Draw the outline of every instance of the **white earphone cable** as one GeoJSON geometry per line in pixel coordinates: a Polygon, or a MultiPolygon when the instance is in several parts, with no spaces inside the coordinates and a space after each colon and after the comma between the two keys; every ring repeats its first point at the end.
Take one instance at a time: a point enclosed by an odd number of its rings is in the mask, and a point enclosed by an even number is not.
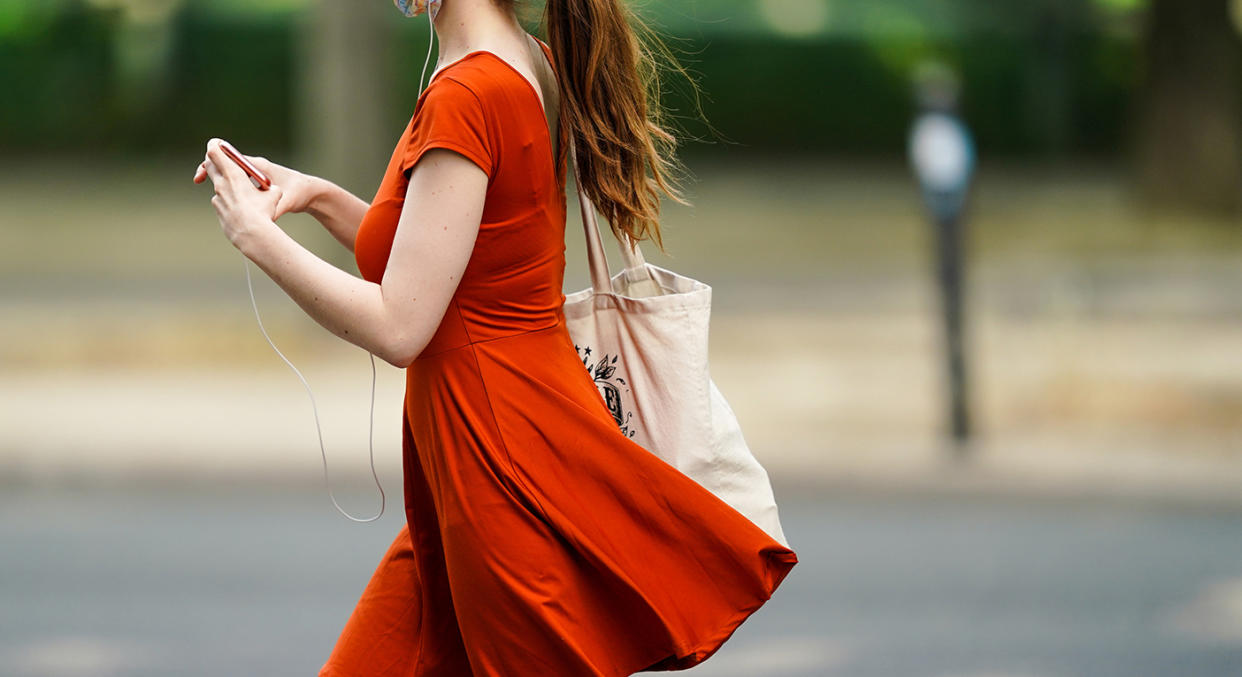
{"type": "Polygon", "coordinates": [[[429,20],[429,42],[428,49],[423,68],[420,77],[419,93],[421,94],[424,88],[423,84],[435,40],[434,19],[429,6],[427,12],[429,20]]]}
{"type": "MultiPolygon", "coordinates": [[[[334,506],[343,516],[355,522],[371,522],[383,515],[386,504],[386,497],[375,468],[373,439],[376,374],[374,354],[369,352],[372,370],[372,379],[368,442],[371,472],[381,498],[381,505],[376,515],[368,518],[354,517],[342,508],[336,499],[330,483],[326,452],[316,404],[311,388],[302,374],[284,354],[279,350],[266,331],[261,319],[254,293],[249,259],[243,258],[249,293],[257,322],[263,336],[277,354],[293,371],[301,381],[311,401],[321,454],[325,487],[334,506]]],[[[423,91],[426,72],[434,44],[435,33],[432,13],[428,11],[430,29],[428,50],[420,77],[419,92],[423,91]]]]}
{"type": "Polygon", "coordinates": [[[255,298],[250,270],[250,260],[243,257],[249,293],[261,333],[277,354],[296,374],[306,389],[312,405],[323,465],[324,482],[331,500],[337,511],[350,520],[357,522],[373,522],[384,513],[386,497],[375,470],[373,438],[376,373],[374,355],[369,352],[372,369],[372,377],[369,436],[370,464],[373,477],[381,498],[381,505],[376,515],[368,518],[360,518],[352,516],[341,507],[335,497],[330,484],[326,454],[317,408],[313,394],[306,380],[301,373],[292,363],[276,346],[266,331],[260,317],[255,298]]]}

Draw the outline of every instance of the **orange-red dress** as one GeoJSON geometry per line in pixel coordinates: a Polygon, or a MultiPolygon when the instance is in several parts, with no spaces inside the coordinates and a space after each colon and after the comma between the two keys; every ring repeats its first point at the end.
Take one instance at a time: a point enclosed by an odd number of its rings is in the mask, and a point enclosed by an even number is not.
{"type": "Polygon", "coordinates": [[[556,160],[538,94],[521,74],[495,54],[479,50],[439,71],[421,97],[357,234],[356,259],[363,278],[379,283],[385,270],[408,181],[407,171],[431,148],[448,148],[475,162],[490,177],[484,212],[472,256],[435,336],[407,372],[403,430],[405,524],[382,559],[320,674],[377,677],[616,677],[646,670],[683,670],[707,659],[766,601],[798,560],[795,554],[707,490],[620,432],[569,336],[562,313],[566,207],[564,159],[556,160]]]}

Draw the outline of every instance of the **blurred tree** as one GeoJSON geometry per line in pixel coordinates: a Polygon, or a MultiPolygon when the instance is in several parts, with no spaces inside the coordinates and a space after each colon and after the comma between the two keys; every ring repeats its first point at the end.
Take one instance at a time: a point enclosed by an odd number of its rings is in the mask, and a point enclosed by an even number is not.
{"type": "Polygon", "coordinates": [[[394,134],[388,122],[392,99],[392,75],[387,58],[392,40],[392,7],[380,2],[359,2],[355,0],[315,0],[311,11],[299,15],[299,47],[295,62],[300,72],[298,79],[298,98],[293,111],[296,147],[301,154],[299,169],[323,176],[368,199],[381,179],[392,149],[394,134]]]}
{"type": "Polygon", "coordinates": [[[1147,13],[1143,54],[1144,81],[1138,92],[1134,176],[1140,199],[1149,205],[1226,216],[1236,215],[1242,208],[1242,43],[1232,20],[1230,0],[1152,0],[1147,13]]]}
{"type": "Polygon", "coordinates": [[[1081,61],[1081,56],[1074,51],[1081,41],[1080,35],[1090,23],[1090,6],[1078,0],[1040,0],[1029,5],[1027,11],[1032,13],[1027,36],[1029,57],[1026,66],[1024,94],[1025,123],[1031,134],[1036,147],[1046,153],[1058,153],[1066,151],[1072,143],[1074,118],[1073,77],[1075,68],[1081,61]]]}

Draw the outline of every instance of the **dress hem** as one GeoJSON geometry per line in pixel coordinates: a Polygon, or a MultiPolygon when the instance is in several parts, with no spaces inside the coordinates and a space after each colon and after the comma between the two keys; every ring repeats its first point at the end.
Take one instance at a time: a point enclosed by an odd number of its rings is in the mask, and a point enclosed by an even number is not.
{"type": "Polygon", "coordinates": [[[645,661],[642,667],[617,674],[613,677],[625,677],[644,672],[662,672],[686,670],[702,664],[714,655],[737,630],[743,623],[768,601],[787,575],[798,562],[796,553],[777,552],[767,556],[769,566],[766,571],[768,581],[767,592],[753,603],[739,610],[726,622],[710,633],[706,638],[687,648],[679,648],[671,654],[666,652],[653,661],[645,661]],[[685,662],[701,652],[710,649],[706,654],[690,663],[685,662]],[[668,667],[656,667],[666,662],[668,667]],[[781,566],[772,566],[778,562],[781,566]]]}

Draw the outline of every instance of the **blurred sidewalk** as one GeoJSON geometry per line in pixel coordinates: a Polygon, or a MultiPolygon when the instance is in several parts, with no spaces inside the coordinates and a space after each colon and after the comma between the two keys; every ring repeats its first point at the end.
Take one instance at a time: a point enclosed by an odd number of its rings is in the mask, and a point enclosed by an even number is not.
{"type": "MultiPolygon", "coordinates": [[[[941,439],[940,337],[925,225],[909,178],[900,166],[773,163],[704,164],[699,171],[695,209],[669,208],[666,242],[675,259],[645,247],[648,261],[706,281],[715,288],[711,344],[712,375],[740,418],[749,446],[780,486],[791,488],[988,492],[1050,496],[1117,496],[1242,505],[1242,228],[1130,212],[1115,171],[1074,167],[983,172],[972,212],[967,337],[977,435],[967,465],[953,465],[941,439]]],[[[312,410],[301,384],[263,341],[251,313],[240,256],[224,240],[208,204],[209,191],[189,183],[190,172],[157,167],[98,171],[97,193],[78,193],[61,166],[0,169],[0,198],[17,227],[0,257],[0,479],[11,482],[322,482],[312,410]]],[[[366,353],[336,339],[308,318],[261,273],[254,282],[264,322],[277,344],[304,373],[317,397],[334,485],[365,489],[370,368],[366,353]]],[[[378,360],[375,455],[388,487],[399,487],[402,373],[378,360]]],[[[348,268],[350,257],[305,216],[281,221],[290,234],[348,268]]],[[[567,290],[587,285],[580,224],[567,224],[567,290]]]]}
{"type": "MultiPolygon", "coordinates": [[[[1242,505],[1242,467],[1235,402],[1212,403],[1222,377],[1231,378],[1242,325],[1201,330],[1116,320],[1085,325],[1041,326],[993,315],[976,323],[976,440],[969,464],[955,465],[939,439],[939,383],[934,326],[925,313],[877,314],[842,312],[829,315],[718,312],[712,325],[712,374],[740,418],[749,445],[779,486],[808,491],[840,489],[1018,494],[1054,497],[1119,497],[1242,505]]],[[[230,363],[98,366],[82,363],[69,370],[12,370],[0,382],[0,476],[22,483],[321,483],[321,463],[311,406],[302,385],[252,328],[235,340],[249,347],[230,363]]],[[[276,343],[299,366],[315,393],[335,487],[364,488],[369,481],[366,446],[371,365],[365,353],[348,345],[309,347],[289,338],[320,330],[304,318],[265,318],[276,343]]],[[[377,359],[374,453],[386,487],[399,487],[402,372],[377,359]]],[[[142,352],[142,341],[134,334],[128,348],[142,352]]],[[[106,342],[109,332],[97,328],[97,340],[106,342]]]]}

